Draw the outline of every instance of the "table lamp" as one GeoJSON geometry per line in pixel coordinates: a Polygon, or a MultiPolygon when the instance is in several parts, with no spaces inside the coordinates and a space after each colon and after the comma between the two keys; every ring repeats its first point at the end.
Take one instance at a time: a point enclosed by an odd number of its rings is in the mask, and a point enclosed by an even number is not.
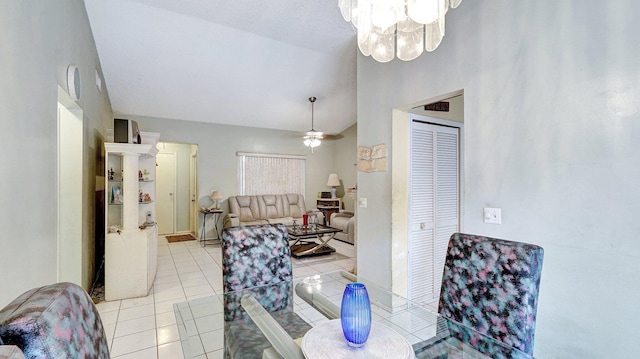
{"type": "Polygon", "coordinates": [[[331,191],[332,197],[334,200],[336,197],[336,187],[340,186],[340,181],[337,174],[333,173],[331,174],[330,174],[328,179],[327,186],[332,187],[331,191]]]}
{"type": "Polygon", "coordinates": [[[214,205],[213,209],[219,210],[219,200],[223,199],[223,196],[221,192],[216,190],[212,190],[210,196],[210,198],[214,201],[214,205]]]}

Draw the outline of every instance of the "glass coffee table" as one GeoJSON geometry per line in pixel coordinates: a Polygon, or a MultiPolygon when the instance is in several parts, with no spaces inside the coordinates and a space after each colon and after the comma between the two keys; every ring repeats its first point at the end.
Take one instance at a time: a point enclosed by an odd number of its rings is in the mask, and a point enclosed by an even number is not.
{"type": "Polygon", "coordinates": [[[333,253],[337,250],[327,244],[330,241],[334,238],[336,233],[342,232],[341,229],[331,227],[323,225],[317,225],[302,226],[287,226],[289,238],[295,241],[290,245],[292,256],[296,258],[323,255],[333,253]],[[319,244],[316,239],[320,242],[319,244]]]}

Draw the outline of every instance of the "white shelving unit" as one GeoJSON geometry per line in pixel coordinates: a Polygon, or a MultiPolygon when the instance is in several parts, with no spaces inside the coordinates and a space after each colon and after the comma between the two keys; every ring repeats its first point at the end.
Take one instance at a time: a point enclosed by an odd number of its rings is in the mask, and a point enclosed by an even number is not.
{"type": "Polygon", "coordinates": [[[156,145],[159,139],[159,134],[155,133],[141,132],[142,144],[114,143],[105,143],[105,171],[106,175],[105,198],[106,209],[105,214],[106,231],[105,242],[105,297],[106,301],[146,296],[154,281],[157,263],[157,226],[153,225],[145,226],[145,222],[155,222],[155,174],[156,162],[155,157],[158,151],[156,145]]]}

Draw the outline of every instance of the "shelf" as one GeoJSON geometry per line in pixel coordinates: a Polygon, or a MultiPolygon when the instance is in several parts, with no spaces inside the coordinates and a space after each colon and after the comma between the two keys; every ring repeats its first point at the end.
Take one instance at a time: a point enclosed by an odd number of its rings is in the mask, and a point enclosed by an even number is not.
{"type": "Polygon", "coordinates": [[[138,180],[139,183],[145,183],[154,182],[154,180],[138,180]]]}
{"type": "Polygon", "coordinates": [[[116,143],[108,142],[104,144],[105,146],[105,150],[113,154],[121,155],[130,154],[134,154],[152,157],[156,155],[158,151],[154,144],[140,144],[120,143],[116,143]]]}
{"type": "Polygon", "coordinates": [[[151,201],[140,201],[137,203],[142,204],[149,204],[154,202],[153,200],[151,201]]]}

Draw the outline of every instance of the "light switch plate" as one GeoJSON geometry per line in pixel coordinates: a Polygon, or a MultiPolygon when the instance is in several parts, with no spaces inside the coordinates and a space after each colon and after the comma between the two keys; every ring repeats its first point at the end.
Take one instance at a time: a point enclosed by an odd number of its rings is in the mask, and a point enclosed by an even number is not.
{"type": "Polygon", "coordinates": [[[358,206],[362,208],[366,208],[367,206],[367,198],[358,198],[358,206]]]}
{"type": "Polygon", "coordinates": [[[483,212],[484,223],[497,224],[501,224],[501,208],[490,208],[484,207],[483,212]]]}

